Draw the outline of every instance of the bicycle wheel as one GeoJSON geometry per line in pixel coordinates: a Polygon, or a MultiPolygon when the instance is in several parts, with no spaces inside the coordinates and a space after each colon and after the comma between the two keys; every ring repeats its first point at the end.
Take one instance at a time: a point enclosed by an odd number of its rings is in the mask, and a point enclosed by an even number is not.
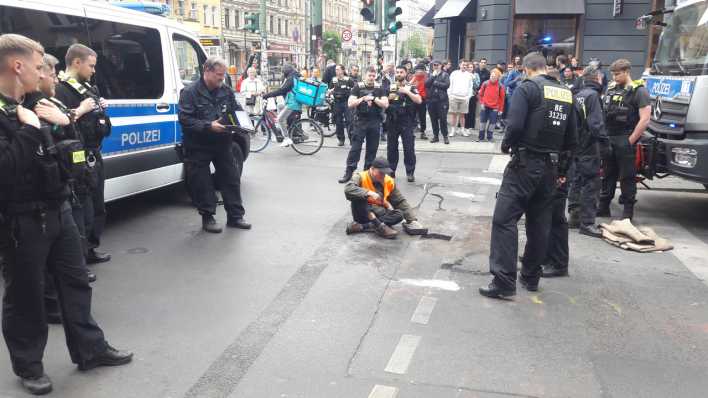
{"type": "Polygon", "coordinates": [[[255,153],[261,151],[267,147],[271,139],[271,134],[270,130],[266,125],[266,123],[262,117],[253,117],[252,119],[255,129],[251,133],[251,141],[250,152],[255,153]]]}
{"type": "Polygon", "coordinates": [[[324,137],[322,127],[315,121],[311,119],[301,119],[295,122],[288,131],[293,142],[292,147],[297,153],[304,155],[311,155],[319,151],[323,144],[324,137]]]}

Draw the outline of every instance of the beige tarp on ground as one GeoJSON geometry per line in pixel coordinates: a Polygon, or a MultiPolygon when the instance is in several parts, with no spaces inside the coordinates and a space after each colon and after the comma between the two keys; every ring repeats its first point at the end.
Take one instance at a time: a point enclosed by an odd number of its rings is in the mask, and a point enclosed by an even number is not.
{"type": "Polygon", "coordinates": [[[659,252],[674,249],[669,241],[657,235],[653,229],[648,227],[635,227],[628,218],[623,220],[615,220],[608,224],[606,223],[600,224],[604,240],[608,243],[626,250],[630,250],[643,253],[650,252],[659,252]]]}

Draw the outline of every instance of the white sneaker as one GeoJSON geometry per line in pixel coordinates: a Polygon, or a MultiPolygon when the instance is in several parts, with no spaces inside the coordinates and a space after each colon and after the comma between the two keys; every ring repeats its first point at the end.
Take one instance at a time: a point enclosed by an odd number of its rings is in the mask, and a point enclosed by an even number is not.
{"type": "Polygon", "coordinates": [[[289,137],[285,137],[283,141],[280,145],[280,147],[288,147],[294,142],[289,137]]]}
{"type": "Polygon", "coordinates": [[[462,132],[462,136],[465,137],[469,137],[471,134],[470,129],[463,129],[462,132]]]}
{"type": "Polygon", "coordinates": [[[450,128],[450,129],[448,137],[453,137],[455,134],[457,127],[454,127],[450,128]]]}

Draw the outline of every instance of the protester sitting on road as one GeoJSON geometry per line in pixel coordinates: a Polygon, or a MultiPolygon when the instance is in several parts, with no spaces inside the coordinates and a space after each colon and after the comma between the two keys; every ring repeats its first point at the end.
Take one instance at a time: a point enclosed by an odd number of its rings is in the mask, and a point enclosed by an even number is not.
{"type": "Polygon", "coordinates": [[[345,186],[345,197],[350,201],[354,221],[347,226],[346,230],[347,234],[367,232],[374,232],[381,237],[388,239],[394,239],[399,233],[391,227],[405,220],[403,224],[404,230],[411,235],[421,235],[427,233],[426,229],[419,223],[413,209],[395,185],[395,181],[390,175],[392,171],[387,160],[383,158],[376,158],[369,169],[356,174],[351,179],[345,186]]]}

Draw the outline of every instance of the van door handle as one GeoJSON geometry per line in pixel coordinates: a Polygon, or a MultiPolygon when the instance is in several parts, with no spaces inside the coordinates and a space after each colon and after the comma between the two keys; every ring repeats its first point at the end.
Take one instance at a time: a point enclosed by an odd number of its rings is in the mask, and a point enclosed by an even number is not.
{"type": "Polygon", "coordinates": [[[170,109],[170,105],[166,103],[160,103],[156,105],[156,110],[161,113],[168,112],[170,109]]]}

